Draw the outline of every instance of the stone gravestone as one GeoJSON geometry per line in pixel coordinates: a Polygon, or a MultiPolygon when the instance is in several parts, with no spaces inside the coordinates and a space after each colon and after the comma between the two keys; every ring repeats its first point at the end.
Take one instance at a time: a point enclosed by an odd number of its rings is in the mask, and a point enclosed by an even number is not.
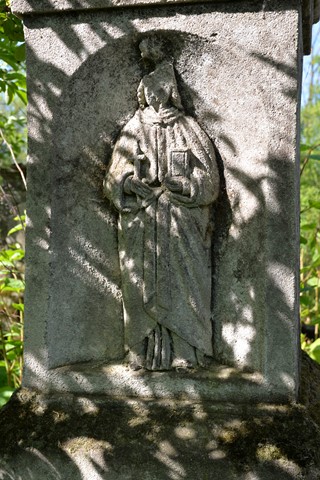
{"type": "Polygon", "coordinates": [[[24,386],[49,391],[81,392],[154,398],[187,397],[234,401],[285,401],[296,398],[298,386],[298,206],[297,139],[302,49],[301,11],[298,3],[215,2],[168,5],[161,2],[122,2],[120,10],[111,2],[36,2],[16,0],[14,10],[24,18],[28,54],[29,124],[29,181],[25,363],[24,386]],[[188,369],[181,375],[174,370],[166,375],[149,371],[171,369],[188,369]],[[153,358],[162,338],[164,359],[153,358]],[[209,364],[208,368],[187,368],[209,364]]]}
{"type": "MultiPolygon", "coordinates": [[[[14,0],[13,10],[24,19],[27,50],[29,106],[28,110],[29,136],[26,318],[24,387],[50,396],[66,394],[151,401],[185,401],[248,405],[260,402],[275,403],[296,401],[299,387],[299,328],[298,305],[299,232],[299,199],[298,136],[302,54],[309,52],[312,21],[317,19],[318,2],[281,1],[200,1],[114,0],[14,0]]],[[[172,470],[172,475],[149,478],[192,478],[172,470]]],[[[134,478],[120,475],[111,478],[134,478]]]]}

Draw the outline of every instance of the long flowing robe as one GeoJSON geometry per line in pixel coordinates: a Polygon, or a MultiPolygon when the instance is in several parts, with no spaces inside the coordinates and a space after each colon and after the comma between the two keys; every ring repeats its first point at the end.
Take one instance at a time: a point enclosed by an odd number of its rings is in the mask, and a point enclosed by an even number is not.
{"type": "Polygon", "coordinates": [[[123,129],[113,151],[110,167],[105,180],[105,193],[119,212],[118,239],[122,284],[126,347],[130,350],[140,343],[160,324],[205,355],[212,355],[211,293],[211,252],[212,217],[211,206],[218,194],[219,178],[213,145],[208,137],[195,120],[174,107],[161,109],[157,112],[150,106],[144,109],[139,109],[123,129]],[[136,175],[158,192],[151,198],[143,199],[137,195],[125,193],[125,180],[136,175]],[[164,178],[180,171],[190,179],[190,194],[172,193],[163,186],[164,178]],[[185,164],[172,166],[173,151],[179,154],[185,164]]]}

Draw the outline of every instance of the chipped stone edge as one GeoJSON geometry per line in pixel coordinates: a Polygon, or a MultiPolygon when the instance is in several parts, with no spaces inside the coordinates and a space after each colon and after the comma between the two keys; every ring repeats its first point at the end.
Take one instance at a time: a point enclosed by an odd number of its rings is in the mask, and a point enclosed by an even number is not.
{"type": "MultiPolygon", "coordinates": [[[[162,5],[194,3],[203,3],[204,1],[208,3],[234,3],[235,1],[239,2],[243,0],[40,0],[12,0],[12,10],[15,15],[20,16],[34,14],[43,14],[70,11],[81,11],[85,10],[106,9],[121,7],[132,7],[156,5],[162,5]]],[[[256,0],[248,0],[253,4],[256,0]]]]}
{"type": "MultiPolygon", "coordinates": [[[[26,15],[40,15],[62,12],[79,11],[116,8],[119,7],[135,7],[159,5],[158,6],[187,4],[208,2],[206,3],[230,3],[239,2],[243,0],[40,0],[12,0],[12,12],[17,16],[22,18],[26,15]]],[[[318,22],[320,18],[320,0],[303,0],[302,6],[303,54],[308,56],[311,50],[312,34],[312,25],[318,22]]],[[[256,0],[250,0],[252,3],[256,0]]]]}

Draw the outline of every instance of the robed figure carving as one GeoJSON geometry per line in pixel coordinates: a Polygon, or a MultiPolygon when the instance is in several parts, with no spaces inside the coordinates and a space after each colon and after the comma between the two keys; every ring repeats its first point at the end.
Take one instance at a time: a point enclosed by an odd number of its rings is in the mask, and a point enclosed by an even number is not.
{"type": "Polygon", "coordinates": [[[173,63],[164,52],[164,44],[160,39],[150,38],[142,41],[139,47],[143,59],[147,60],[151,71],[143,77],[138,88],[139,108],[122,130],[113,151],[110,167],[104,182],[104,192],[119,212],[118,239],[122,284],[125,330],[125,348],[132,367],[153,370],[167,370],[178,367],[191,367],[202,365],[206,356],[212,356],[211,284],[212,280],[211,261],[212,212],[211,207],[218,195],[219,187],[219,177],[213,145],[206,134],[192,117],[185,115],[178,90],[173,63]]]}

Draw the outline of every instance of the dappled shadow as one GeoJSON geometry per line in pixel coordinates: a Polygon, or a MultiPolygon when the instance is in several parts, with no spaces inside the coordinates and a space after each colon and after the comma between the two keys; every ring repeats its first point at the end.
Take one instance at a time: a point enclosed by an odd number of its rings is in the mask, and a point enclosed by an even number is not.
{"type": "MultiPolygon", "coordinates": [[[[92,14],[70,14],[65,17],[71,28],[68,33],[58,17],[26,19],[30,37],[49,22],[48,42],[60,44],[63,55],[58,59],[42,52],[40,42],[31,42],[28,54],[29,68],[35,69],[29,76],[30,105],[29,110],[30,136],[29,189],[36,194],[29,198],[29,276],[27,300],[30,321],[27,325],[26,374],[27,381],[33,383],[35,371],[44,379],[49,368],[80,362],[114,361],[124,356],[124,338],[117,236],[117,216],[103,196],[102,183],[117,133],[136,111],[136,89],[142,75],[142,66],[136,47],[143,35],[139,32],[138,23],[150,17],[149,10],[126,10],[127,22],[113,10],[92,26],[92,14]],[[37,280],[31,280],[39,274],[37,265],[46,265],[37,280]],[[39,282],[42,286],[41,298],[37,299],[39,282]],[[39,330],[39,315],[45,321],[39,330]],[[40,334],[32,339],[35,328],[40,334]],[[60,319],[58,329],[53,319],[60,319]]],[[[248,53],[231,44],[224,48],[218,43],[219,34],[208,38],[166,30],[159,24],[157,32],[172,42],[179,89],[187,113],[194,115],[216,145],[222,187],[214,213],[212,322],[215,361],[263,374],[266,387],[271,383],[287,396],[296,382],[293,345],[297,336],[297,326],[293,324],[295,304],[293,282],[295,260],[291,252],[295,249],[297,218],[287,214],[288,192],[294,188],[294,153],[287,159],[293,136],[288,136],[286,124],[282,131],[277,120],[288,100],[284,88],[291,85],[297,66],[287,62],[282,65],[256,52],[248,52],[256,60],[245,83],[234,76],[235,66],[244,62],[248,53]],[[270,103],[275,90],[267,91],[262,79],[250,84],[250,78],[259,78],[261,63],[273,65],[280,76],[278,97],[271,110],[270,103]],[[271,332],[277,332],[285,351],[293,350],[290,362],[275,345],[271,332]],[[272,136],[280,136],[279,144],[271,140],[272,136]],[[258,112],[258,118],[252,117],[252,111],[258,112]],[[269,111],[273,112],[275,119],[270,118],[269,111]]],[[[202,14],[210,13],[212,6],[201,7],[202,14]]],[[[152,10],[152,16],[159,19],[159,12],[152,10]]],[[[193,11],[191,7],[183,7],[186,13],[193,11]]],[[[296,120],[290,111],[292,123],[296,120]]]]}
{"type": "Polygon", "coordinates": [[[261,480],[272,478],[293,480],[313,470],[316,474],[320,462],[317,446],[319,431],[304,411],[303,429],[301,408],[293,407],[242,406],[236,410],[233,406],[171,401],[162,402],[131,400],[108,400],[104,397],[58,395],[42,396],[23,389],[15,395],[9,404],[2,411],[0,422],[3,439],[0,448],[0,453],[4,461],[0,466],[0,478],[17,480],[64,479],[76,479],[150,478],[179,480],[197,478],[217,479],[222,476],[227,480],[248,480],[252,477],[261,480]],[[15,428],[10,424],[15,417],[15,428]]]}
{"type": "MultiPolygon", "coordinates": [[[[29,124],[28,207],[25,386],[47,392],[82,392],[103,395],[104,402],[98,405],[89,399],[84,407],[76,397],[67,407],[50,406],[45,402],[35,407],[32,399],[26,399],[21,416],[21,426],[29,418],[21,444],[30,457],[45,469],[42,478],[65,478],[61,466],[67,461],[69,478],[82,478],[82,471],[91,468],[93,478],[149,478],[131,471],[130,464],[160,478],[196,478],[201,467],[207,478],[224,477],[225,464],[230,466],[230,478],[249,480],[248,464],[259,480],[278,475],[293,480],[289,462],[294,461],[302,470],[305,466],[293,442],[280,444],[285,431],[277,437],[276,431],[283,417],[272,419],[259,444],[254,432],[260,423],[246,420],[245,430],[229,423],[228,402],[239,403],[288,401],[295,398],[298,381],[297,349],[298,335],[297,289],[298,227],[298,188],[295,168],[296,98],[286,95],[291,88],[298,93],[299,62],[294,56],[288,33],[287,56],[282,62],[243,44],[243,37],[237,32],[228,43],[223,38],[224,19],[218,15],[213,26],[210,13],[224,8],[228,14],[241,7],[204,4],[200,6],[181,6],[180,30],[176,31],[176,11],[174,7],[114,10],[82,13],[26,18],[28,49],[29,124]],[[118,214],[104,197],[102,185],[116,140],[121,130],[137,110],[136,90],[144,71],[136,47],[143,36],[156,30],[172,43],[178,84],[186,114],[193,116],[215,145],[220,178],[220,192],[212,216],[212,325],[214,356],[210,368],[166,373],[133,372],[121,363],[125,354],[121,280],[118,243],[118,214]],[[38,423],[53,426],[51,447],[56,449],[58,436],[61,458],[50,457],[38,423]],[[270,431],[276,432],[271,442],[277,459],[281,452],[288,460],[285,465],[269,459],[266,450],[270,431]],[[162,400],[195,400],[198,406],[157,404],[150,401],[155,398],[162,400]],[[196,21],[189,23],[188,14],[192,14],[215,34],[200,37],[196,21]],[[143,404],[108,400],[125,397],[150,399],[143,404]],[[241,445],[252,446],[252,457],[240,461],[245,452],[241,445]],[[224,403],[219,414],[209,400],[224,403]],[[90,438],[96,455],[90,459],[90,438]],[[238,471],[232,458],[239,457],[238,471]]],[[[270,48],[265,19],[261,15],[261,50],[270,48]]],[[[230,14],[231,32],[239,26],[234,16],[230,14]]],[[[186,285],[191,281],[186,268],[186,285]]],[[[249,11],[257,12],[257,6],[250,6],[249,11]]],[[[141,223],[139,233],[143,235],[144,227],[141,223]]],[[[277,43],[276,29],[272,41],[277,43]]]]}

